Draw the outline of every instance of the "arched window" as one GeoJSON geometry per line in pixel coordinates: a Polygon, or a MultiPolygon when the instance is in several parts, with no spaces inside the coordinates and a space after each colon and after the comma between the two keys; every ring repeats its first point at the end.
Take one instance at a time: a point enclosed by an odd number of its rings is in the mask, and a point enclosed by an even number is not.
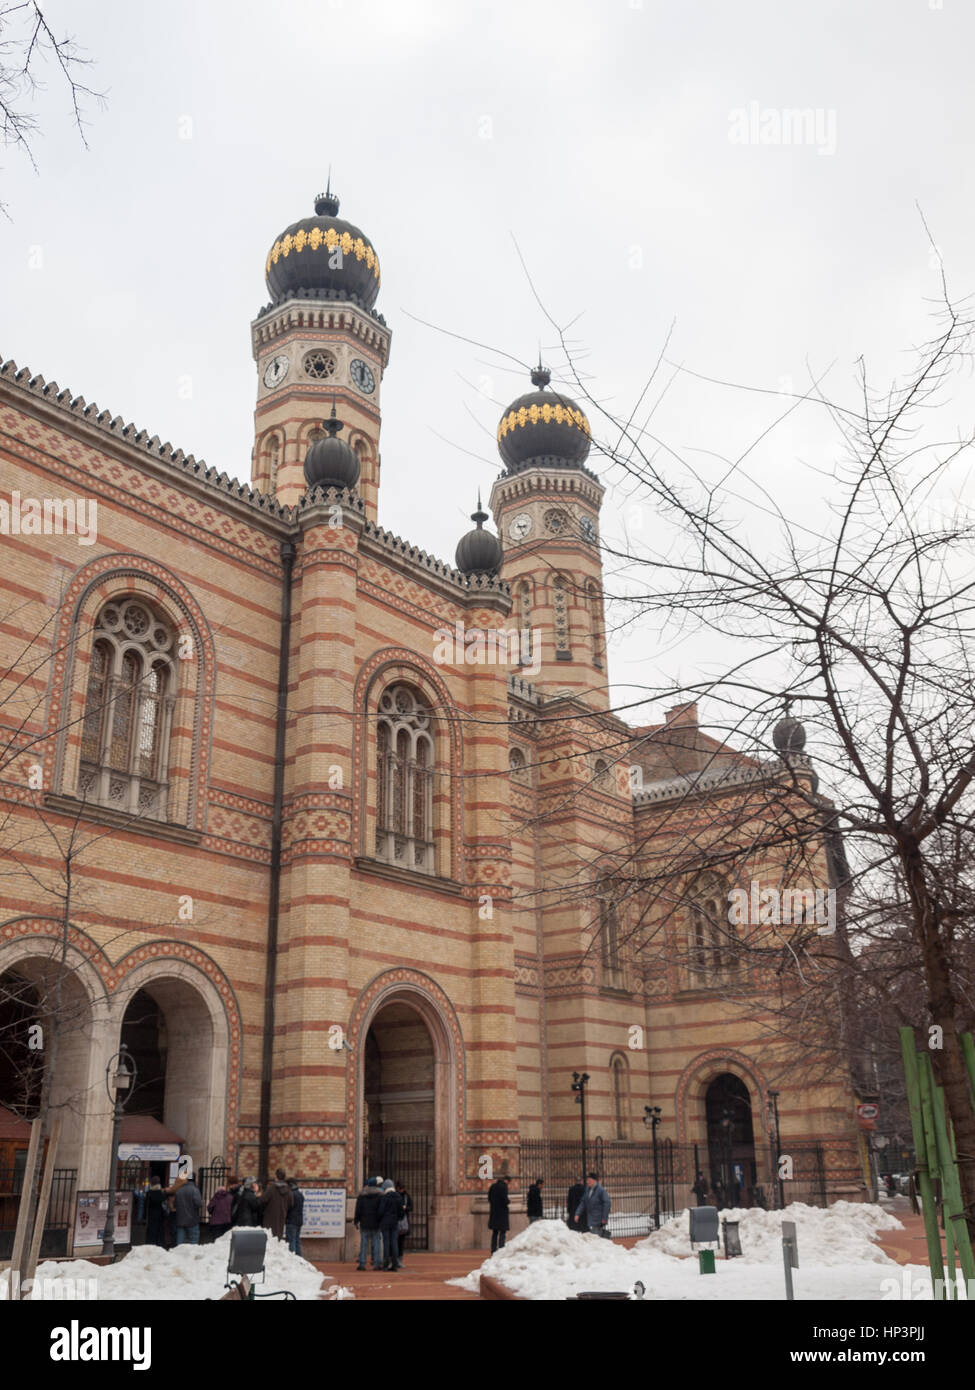
{"type": "Polygon", "coordinates": [[[525,756],[521,749],[515,747],[510,749],[509,754],[509,771],[511,776],[519,782],[524,782],[526,779],[527,768],[525,756]]]}
{"type": "Polygon", "coordinates": [[[588,581],[586,587],[586,602],[589,615],[590,627],[592,660],[595,665],[602,668],[605,660],[602,601],[598,586],[592,581],[588,581]]]}
{"type": "Polygon", "coordinates": [[[734,946],[733,935],[729,922],[729,899],[726,887],[717,874],[707,874],[696,883],[691,891],[690,918],[690,964],[694,982],[699,986],[720,983],[736,972],[739,962],[734,946]]]}
{"type": "Polygon", "coordinates": [[[627,1065],[623,1057],[617,1053],[612,1059],[611,1068],[612,1077],[614,1137],[619,1140],[629,1140],[628,1125],[628,1117],[629,1106],[627,1065]]]}
{"type": "Polygon", "coordinates": [[[267,456],[267,468],[266,473],[267,479],[266,492],[272,496],[276,490],[281,454],[281,441],[277,435],[272,435],[268,443],[267,456]]]}
{"type": "Polygon", "coordinates": [[[559,574],[554,577],[552,587],[553,599],[555,646],[557,659],[567,659],[571,653],[571,638],[568,595],[569,591],[569,582],[564,575],[559,574]]]}
{"type": "Polygon", "coordinates": [[[378,858],[388,863],[430,874],[434,873],[433,789],[434,745],[430,711],[412,687],[400,684],[387,688],[380,697],[377,730],[377,819],[376,852],[378,858]]]}
{"type": "Polygon", "coordinates": [[[598,758],[594,761],[593,768],[593,785],[602,790],[610,790],[610,783],[609,768],[606,760],[602,758],[598,758]]]}
{"type": "Polygon", "coordinates": [[[102,609],[95,627],[82,729],[78,797],[131,814],[165,820],[168,786],[167,754],[175,694],[174,629],[139,597],[108,602],[102,609]]]}
{"type": "Polygon", "coordinates": [[[601,882],[599,889],[600,935],[604,983],[613,987],[622,987],[622,978],[620,947],[620,928],[618,902],[618,885],[612,880],[606,879],[601,882]]]}
{"type": "MultiPolygon", "coordinates": [[[[520,633],[531,632],[532,622],[532,588],[531,583],[527,578],[517,584],[515,591],[515,614],[520,633]]],[[[522,639],[519,644],[519,648],[521,664],[530,664],[530,655],[533,645],[531,641],[522,639]]]]}

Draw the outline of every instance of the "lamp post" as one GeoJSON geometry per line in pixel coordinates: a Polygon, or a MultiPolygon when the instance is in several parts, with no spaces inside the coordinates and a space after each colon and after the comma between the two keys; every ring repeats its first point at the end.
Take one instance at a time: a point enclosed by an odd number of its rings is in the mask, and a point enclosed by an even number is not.
{"type": "Polygon", "coordinates": [[[113,1106],[113,1124],[107,1213],[101,1255],[114,1257],[115,1209],[120,1125],[125,1104],[133,1092],[137,1074],[135,1061],[123,1043],[119,1052],[112,1057],[106,1069],[106,1089],[113,1106]]]}
{"type": "Polygon", "coordinates": [[[660,1230],[660,1214],[658,1168],[658,1158],[657,1127],[661,1120],[661,1107],[646,1105],[644,1109],[644,1125],[651,1129],[652,1135],[654,1182],[654,1230],[660,1230]]]}
{"type": "Polygon", "coordinates": [[[580,1104],[582,1169],[582,1181],[585,1182],[587,1167],[586,1141],[585,1104],[585,1087],[590,1079],[589,1074],[573,1072],[572,1091],[577,1093],[576,1103],[580,1104]]]}
{"type": "Polygon", "coordinates": [[[769,1115],[774,1127],[775,1154],[774,1171],[774,1177],[779,1209],[784,1208],[784,1194],[783,1183],[780,1170],[781,1146],[778,1104],[779,1090],[770,1088],[768,1092],[769,1102],[769,1115]]]}

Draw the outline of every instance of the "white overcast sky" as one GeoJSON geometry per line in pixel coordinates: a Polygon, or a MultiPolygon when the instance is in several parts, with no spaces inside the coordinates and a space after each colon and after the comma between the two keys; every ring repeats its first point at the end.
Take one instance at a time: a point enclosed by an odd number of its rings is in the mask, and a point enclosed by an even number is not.
{"type": "MultiPolygon", "coordinates": [[[[409,314],[528,361],[555,342],[518,261],[516,241],[545,304],[585,351],[594,394],[626,415],[673,324],[668,357],[703,375],[775,390],[805,387],[809,363],[838,397],[855,391],[854,363],[863,354],[881,379],[909,363],[904,351],[927,335],[927,302],[938,293],[937,261],[914,204],[921,205],[957,296],[975,288],[975,6],[965,0],[734,0],[528,0],[470,4],[470,0],[234,0],[50,0],[43,6],[55,30],[73,32],[93,61],[86,80],[108,96],[104,110],[91,105],[85,150],[55,75],[38,99],[37,174],[15,150],[3,152],[0,191],[11,220],[0,223],[0,352],[240,478],[248,478],[256,381],[248,324],[268,299],[262,272],[269,244],[288,223],[309,213],[330,165],[344,215],[370,235],[384,273],[379,305],[394,333],[384,390],[382,525],[450,561],[480,485],[486,494],[498,468],[494,432],[501,407],[528,385],[506,362],[416,323],[409,314]],[[829,124],[829,147],[733,143],[732,112],[811,107],[829,124]]],[[[666,397],[658,431],[677,447],[734,455],[778,410],[766,400],[685,380],[666,397]]],[[[620,682],[690,674],[699,646],[662,655],[633,634],[614,653],[620,682]]],[[[763,458],[769,477],[787,482],[793,457],[831,445],[796,419],[763,458]]],[[[603,507],[607,535],[619,523],[623,497],[612,490],[603,507]]]]}

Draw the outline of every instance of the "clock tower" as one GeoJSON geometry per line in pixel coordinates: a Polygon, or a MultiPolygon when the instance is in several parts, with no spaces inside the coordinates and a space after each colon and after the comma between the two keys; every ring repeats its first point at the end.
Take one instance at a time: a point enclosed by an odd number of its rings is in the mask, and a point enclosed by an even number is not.
{"type": "Polygon", "coordinates": [[[591,442],[588,419],[575,402],[550,388],[551,374],[539,365],[530,375],[536,390],[517,398],[504,413],[498,427],[498,446],[505,468],[492,489],[490,503],[505,552],[501,576],[511,584],[513,603],[510,624],[533,631],[533,653],[540,642],[541,671],[530,678],[548,694],[569,690],[597,709],[608,709],[601,561],[598,546],[598,518],[604,487],[585,465],[591,442]]]}
{"type": "Polygon", "coordinates": [[[391,333],[374,306],[380,287],[379,257],[368,238],[354,225],[338,217],[339,200],[329,189],[315,200],[314,214],[291,225],[275,239],[266,259],[266,283],[272,299],[252,323],[252,348],[258,372],[252,486],[287,505],[294,505],[306,491],[304,461],[311,443],[323,436],[333,405],[344,426],[343,440],[354,449],[360,464],[359,490],[368,519],[376,521],[379,481],[380,385],[389,354],[391,333]]]}

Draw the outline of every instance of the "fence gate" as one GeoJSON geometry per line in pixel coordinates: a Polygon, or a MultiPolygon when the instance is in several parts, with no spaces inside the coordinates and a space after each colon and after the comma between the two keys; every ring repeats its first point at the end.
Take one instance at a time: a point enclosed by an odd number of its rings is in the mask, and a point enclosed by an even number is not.
{"type": "Polygon", "coordinates": [[[387,1137],[365,1148],[363,1180],[379,1175],[404,1184],[412,1202],[410,1217],[410,1229],[406,1242],[406,1250],[429,1249],[429,1215],[432,1184],[432,1141],[429,1135],[400,1135],[387,1137]]]}
{"type": "MultiPolygon", "coordinates": [[[[70,1247],[74,1218],[74,1199],[77,1177],[77,1169],[55,1168],[40,1252],[41,1257],[66,1256],[70,1247]]],[[[24,1174],[22,1169],[0,1169],[0,1261],[11,1259],[24,1174]]]]}

